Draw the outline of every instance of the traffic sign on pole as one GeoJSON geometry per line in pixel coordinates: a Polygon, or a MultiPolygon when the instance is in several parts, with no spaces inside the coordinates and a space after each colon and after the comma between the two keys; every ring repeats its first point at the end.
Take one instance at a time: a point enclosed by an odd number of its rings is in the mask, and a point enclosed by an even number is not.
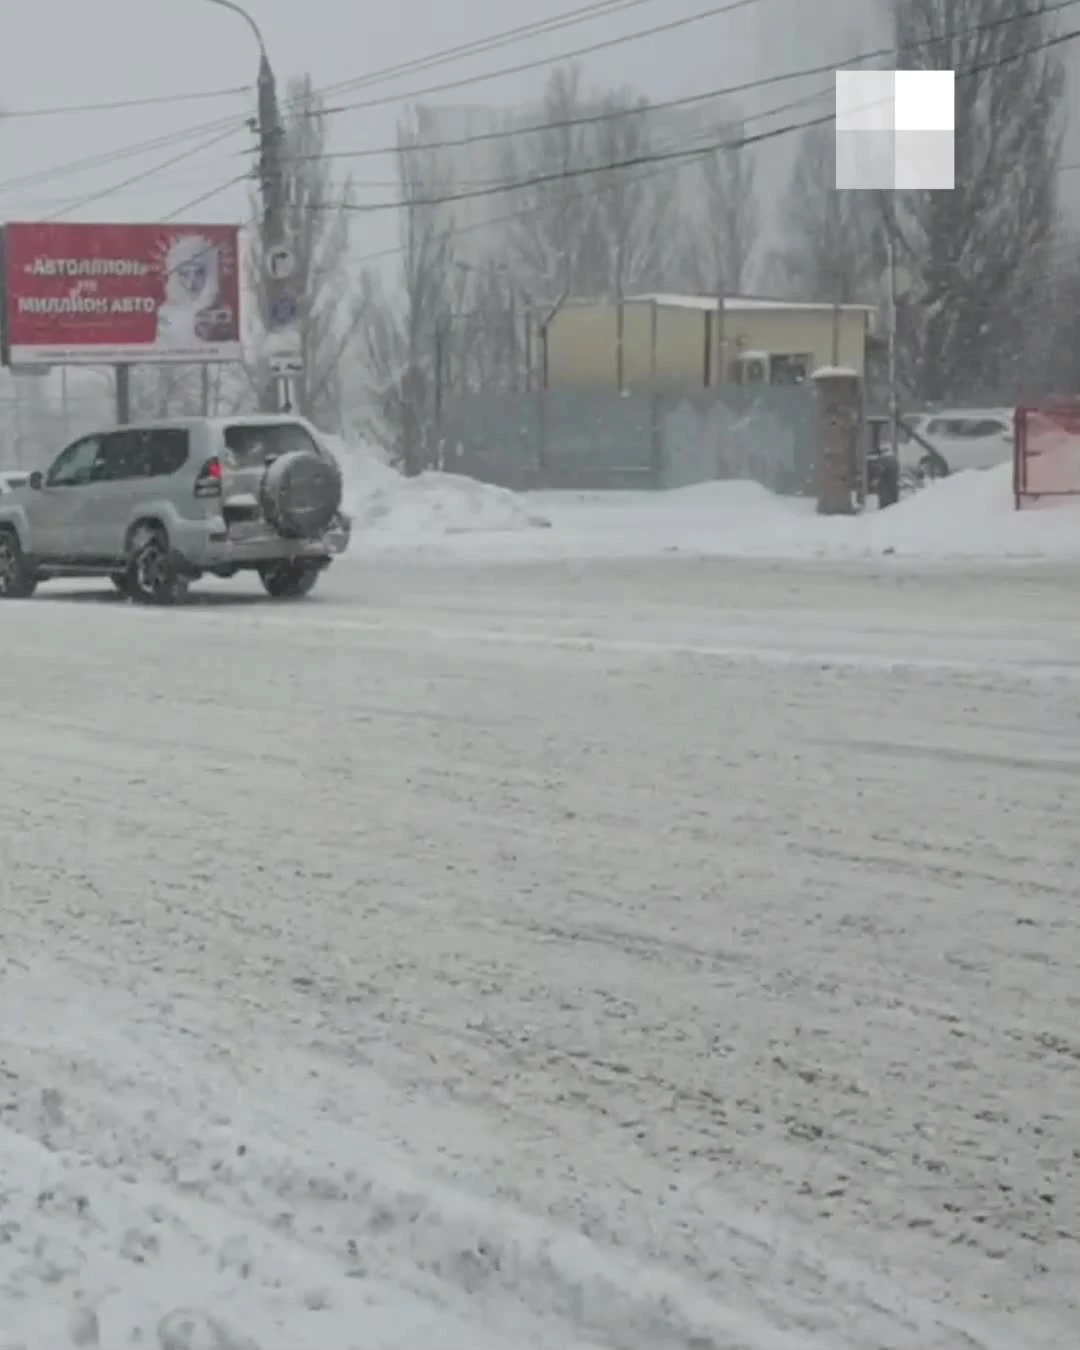
{"type": "Polygon", "coordinates": [[[285,245],[277,245],[269,249],[266,256],[266,270],[269,277],[275,281],[286,281],[294,275],[296,268],[296,261],[293,252],[285,245]]]}
{"type": "Polygon", "coordinates": [[[295,296],[287,292],[276,297],[270,308],[270,322],[274,328],[285,328],[295,323],[298,316],[298,303],[295,296]]]}

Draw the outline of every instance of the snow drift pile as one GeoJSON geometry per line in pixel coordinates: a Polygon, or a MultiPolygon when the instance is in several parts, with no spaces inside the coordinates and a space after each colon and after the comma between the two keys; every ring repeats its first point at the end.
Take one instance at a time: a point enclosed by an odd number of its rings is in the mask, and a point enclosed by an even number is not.
{"type": "Polygon", "coordinates": [[[404,546],[443,536],[482,532],[513,532],[548,526],[550,521],[529,507],[526,499],[515,493],[459,475],[431,471],[409,479],[390,466],[376,447],[364,444],[350,446],[335,438],[326,439],[342,465],[345,481],[345,508],[352,514],[358,543],[374,543],[381,547],[404,546]]]}
{"type": "Polygon", "coordinates": [[[543,492],[519,494],[454,474],[432,472],[404,478],[373,447],[331,442],[345,472],[346,508],[354,514],[354,552],[409,550],[499,559],[635,557],[669,553],[772,559],[860,560],[886,555],[926,560],[1080,558],[1080,503],[1061,499],[1045,509],[1014,511],[1011,464],[986,471],[960,473],[934,483],[886,511],[869,510],[858,517],[818,518],[811,500],[779,497],[751,481],[714,481],[665,492],[543,492]]]}

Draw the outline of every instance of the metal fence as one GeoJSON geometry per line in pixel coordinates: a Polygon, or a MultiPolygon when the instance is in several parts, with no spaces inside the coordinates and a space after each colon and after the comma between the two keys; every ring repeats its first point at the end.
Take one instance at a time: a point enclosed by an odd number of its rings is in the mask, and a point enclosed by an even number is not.
{"type": "Polygon", "coordinates": [[[621,395],[607,390],[560,389],[516,394],[472,394],[447,398],[441,409],[436,439],[439,463],[448,470],[511,488],[594,489],[670,489],[718,479],[751,479],[781,494],[808,491],[813,480],[816,434],[813,387],[805,386],[723,386],[691,393],[651,392],[621,395]]]}

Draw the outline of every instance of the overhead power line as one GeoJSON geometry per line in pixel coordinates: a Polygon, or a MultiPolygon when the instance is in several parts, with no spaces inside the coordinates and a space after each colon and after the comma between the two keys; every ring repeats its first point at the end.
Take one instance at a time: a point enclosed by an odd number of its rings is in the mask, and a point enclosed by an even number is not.
{"type": "Polygon", "coordinates": [[[411,101],[533,71],[545,67],[564,64],[598,52],[672,32],[755,5],[760,0],[727,0],[727,2],[646,28],[604,39],[554,56],[539,58],[490,71],[459,78],[397,94],[335,106],[331,105],[321,110],[322,115],[339,115],[345,112],[369,109],[400,101],[411,101]]]}
{"type": "Polygon", "coordinates": [[[72,201],[45,218],[48,221],[55,221],[75,211],[117,194],[127,188],[143,182],[177,164],[198,155],[232,137],[245,128],[245,124],[240,124],[205,140],[120,182],[72,201]]]}
{"type": "MultiPolygon", "coordinates": [[[[743,124],[764,120],[820,100],[824,97],[832,99],[833,91],[830,87],[750,115],[743,119],[743,124]]],[[[504,223],[533,215],[536,209],[531,206],[526,210],[450,230],[451,234],[468,233],[477,228],[485,228],[492,224],[504,223]]],[[[680,149],[676,154],[681,161],[689,157],[705,158],[715,153],[710,142],[704,146],[680,149]]],[[[231,187],[250,178],[250,175],[242,175],[220,183],[205,194],[207,199],[225,192],[231,187]]],[[[395,247],[353,260],[361,264],[396,255],[401,250],[395,247]]],[[[493,180],[484,185],[488,195],[499,195],[507,189],[505,180],[493,180]]],[[[343,203],[325,203],[322,208],[310,206],[309,210],[342,210],[343,203]]],[[[662,172],[684,167],[684,163],[663,163],[662,172]]],[[[618,184],[601,184],[600,191],[617,186],[625,186],[627,179],[623,177],[618,184]]],[[[603,172],[605,165],[591,168],[594,173],[603,172]]],[[[700,133],[710,138],[714,132],[708,131],[700,133]]],[[[180,215],[185,208],[178,208],[174,215],[180,215]]],[[[646,174],[640,178],[647,178],[654,175],[646,174]]],[[[378,204],[377,209],[384,209],[382,204],[378,204]]],[[[355,207],[360,212],[364,207],[355,207]]],[[[631,178],[632,183],[638,178],[631,178]]]]}
{"type": "Polygon", "coordinates": [[[164,222],[171,222],[220,195],[232,188],[250,180],[250,175],[245,174],[226,181],[206,191],[187,201],[163,217],[164,222]]]}
{"type": "MultiPolygon", "coordinates": [[[[656,2],[658,0],[595,0],[591,4],[580,6],[547,19],[536,21],[359,76],[353,77],[327,86],[320,92],[324,95],[344,93],[369,84],[384,83],[393,78],[489,51],[516,42],[656,2]]],[[[139,98],[5,110],[5,119],[29,119],[86,114],[217,99],[252,93],[252,85],[248,84],[213,90],[189,91],[139,98]]],[[[205,123],[200,130],[210,130],[213,126],[205,123]]]]}
{"type": "Polygon", "coordinates": [[[26,120],[126,110],[165,105],[175,105],[191,102],[214,100],[250,94],[253,87],[249,84],[211,90],[184,92],[90,103],[24,108],[4,109],[3,120],[26,120]]]}
{"type": "MultiPolygon", "coordinates": [[[[642,114],[740,94],[785,82],[819,75],[832,74],[834,70],[894,56],[894,47],[884,47],[855,55],[836,66],[832,65],[805,67],[714,90],[645,106],[634,111],[642,114]]],[[[571,11],[550,21],[531,25],[441,53],[361,78],[373,82],[401,72],[406,69],[456,59],[481,47],[488,47],[507,40],[512,35],[522,37],[542,31],[551,31],[555,26],[581,20],[582,15],[591,16],[617,8],[625,8],[628,3],[638,3],[638,0],[604,0],[600,3],[571,11]]],[[[648,29],[614,37],[578,50],[574,53],[566,53],[539,61],[527,63],[525,68],[531,69],[546,65],[556,65],[574,57],[629,41],[655,35],[672,27],[694,22],[745,7],[756,0],[736,0],[731,3],[648,29]]],[[[966,34],[987,31],[1005,24],[1056,13],[1075,6],[1080,0],[1057,0],[1057,3],[1015,13],[1010,16],[955,30],[911,44],[908,49],[912,51],[934,46],[966,34]]],[[[510,128],[500,132],[489,132],[447,143],[433,142],[416,144],[415,149],[434,148],[442,144],[464,145],[477,141],[499,139],[509,136],[527,134],[560,125],[570,125],[608,120],[613,117],[626,116],[626,110],[610,110],[582,117],[524,128],[510,128]]],[[[521,64],[491,72],[486,72],[437,87],[439,93],[450,87],[459,88],[467,85],[522,72],[521,64]]],[[[182,131],[169,138],[159,138],[158,144],[173,142],[199,132],[230,126],[229,121],[219,120],[182,131]]],[[[366,101],[352,107],[368,107],[434,92],[435,87],[427,90],[366,101]]],[[[533,184],[523,183],[503,186],[491,185],[478,192],[457,195],[453,200],[465,200],[468,196],[487,195],[533,184]]],[[[395,152],[398,146],[370,147],[360,152],[343,152],[342,157],[395,152]]],[[[55,170],[29,176],[24,180],[14,180],[20,186],[47,182],[55,170]]],[[[141,179],[143,175],[136,175],[131,179],[93,196],[95,200],[100,199],[141,179]]],[[[174,157],[164,163],[144,171],[146,178],[176,162],[174,157]]],[[[112,153],[117,155],[138,153],[151,143],[143,142],[139,146],[112,153]]],[[[766,139],[789,133],[785,128],[776,130],[754,140],[766,139]]],[[[395,203],[375,204],[361,209],[376,210],[391,209],[395,203]]],[[[584,172],[602,173],[618,166],[597,166],[584,172]]],[[[348,112],[349,106],[323,110],[328,114],[348,112]]],[[[227,189],[225,184],[210,190],[208,195],[213,196],[227,189]]],[[[1070,39],[1074,34],[1067,34],[1062,37],[1050,40],[1049,45],[1070,39]]],[[[0,184],[0,192],[10,189],[14,183],[0,184]]],[[[203,145],[189,153],[198,153],[207,146],[203,145]]],[[[685,152],[673,151],[669,155],[685,155],[685,152]]],[[[238,179],[231,179],[227,186],[232,186],[238,179]]],[[[716,148],[729,148],[727,142],[716,148]]],[[[800,125],[789,130],[804,129],[800,125]]],[[[343,86],[329,86],[331,90],[343,86]]]]}
{"type": "MultiPolygon", "coordinates": [[[[512,41],[522,41],[599,17],[606,17],[656,0],[598,0],[593,4],[575,8],[553,18],[524,25],[478,40],[317,90],[316,94],[321,99],[357,86],[382,82],[409,73],[495,49],[512,41]]],[[[217,119],[193,125],[151,142],[138,142],[98,157],[99,163],[115,162],[200,135],[213,133],[231,125],[234,119],[217,119]]],[[[49,182],[53,177],[79,171],[87,166],[87,160],[76,161],[0,183],[0,194],[49,182]]],[[[759,0],[730,0],[727,7],[733,11],[759,2],[759,0]]],[[[554,64],[569,58],[565,55],[546,59],[537,65],[554,64]]],[[[394,95],[382,100],[391,104],[406,96],[394,95]]],[[[493,78],[485,73],[474,78],[481,81],[493,78]]]]}
{"type": "Polygon", "coordinates": [[[0,182],[0,194],[48,184],[57,179],[63,179],[87,169],[108,167],[113,164],[178,145],[195,137],[238,126],[236,116],[195,125],[173,133],[168,133],[103,152],[96,156],[84,156],[50,168],[0,182]]]}
{"type": "MultiPolygon", "coordinates": [[[[348,202],[335,202],[308,209],[334,210],[343,209],[358,213],[438,206],[479,198],[497,196],[566,179],[589,178],[643,166],[669,164],[676,169],[721,151],[734,150],[793,134],[835,121],[835,112],[748,136],[736,137],[689,148],[668,149],[596,165],[579,166],[549,174],[543,174],[430,197],[360,205],[348,202]]],[[[917,50],[1074,6],[1079,0],[1060,0],[1056,5],[1027,11],[961,28],[909,45],[909,50],[917,50]]],[[[696,101],[759,89],[816,75],[832,74],[837,67],[818,65],[785,72],[698,95],[688,96],[696,101]]],[[[1078,29],[958,74],[957,78],[968,78],[1027,57],[1080,36],[1078,29]]],[[[743,124],[834,95],[832,86],[809,96],[743,119],[743,124]]],[[[843,65],[852,65],[895,53],[895,48],[881,48],[851,57],[843,65]]],[[[568,125],[607,119],[611,114],[606,112],[553,124],[568,125]]],[[[539,124],[534,127],[511,129],[506,134],[521,134],[548,129],[552,124],[539,124]]],[[[239,181],[234,178],[208,191],[208,197],[220,194],[239,181]]],[[[491,139],[496,133],[483,133],[478,137],[467,137],[454,144],[469,144],[475,139],[491,139]]],[[[369,260],[396,255],[401,250],[393,249],[372,256],[369,260]]],[[[672,106],[682,101],[673,100],[636,111],[672,106]]],[[[437,142],[418,144],[414,149],[436,148],[437,142]]],[[[389,146],[380,148],[383,153],[393,153],[401,147],[389,146]]]]}
{"type": "MultiPolygon", "coordinates": [[[[405,198],[379,203],[357,204],[346,201],[325,204],[311,209],[352,211],[362,213],[433,207],[494,196],[576,178],[590,177],[648,165],[679,160],[692,160],[708,154],[736,150],[835,122],[835,109],[827,114],[758,133],[730,137],[699,147],[645,152],[604,163],[574,166],[488,186],[425,197],[405,198]]],[[[1080,28],[1042,41],[1024,49],[956,73],[956,80],[961,81],[1008,65],[1080,37],[1080,28]]]]}
{"type": "Polygon", "coordinates": [[[658,0],[596,0],[588,5],[578,6],[543,20],[539,20],[417,58],[324,87],[322,95],[341,94],[373,84],[385,83],[396,78],[494,51],[504,47],[637,8],[658,0]]]}
{"type": "MultiPolygon", "coordinates": [[[[354,159],[396,154],[403,149],[412,152],[462,148],[477,144],[506,140],[521,136],[621,120],[629,116],[647,116],[729,98],[799,80],[832,75],[837,71],[872,61],[895,58],[895,46],[866,50],[840,62],[808,66],[692,94],[620,108],[605,108],[592,113],[520,126],[510,126],[458,137],[416,142],[404,146],[394,143],[317,155],[300,155],[298,159],[354,159]]],[[[920,51],[960,37],[973,35],[1075,6],[1080,0],[1060,0],[1052,6],[1016,12],[1011,15],[952,30],[940,36],[911,43],[906,51],[920,51]]],[[[520,72],[517,67],[504,69],[477,78],[487,79],[520,72]]],[[[395,95],[386,102],[424,96],[431,90],[421,90],[405,95],[395,95]]],[[[384,100],[380,99],[352,107],[378,107],[384,100]]],[[[330,108],[325,110],[328,115],[346,110],[330,108]]]]}

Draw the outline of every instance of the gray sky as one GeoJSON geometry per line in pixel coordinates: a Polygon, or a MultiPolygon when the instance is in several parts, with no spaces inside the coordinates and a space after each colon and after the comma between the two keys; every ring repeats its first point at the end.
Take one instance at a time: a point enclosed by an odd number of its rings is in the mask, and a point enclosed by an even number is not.
{"type": "MultiPolygon", "coordinates": [[[[0,102],[15,116],[0,123],[0,219],[40,219],[114,186],[214,134],[45,178],[51,169],[231,116],[240,124],[251,103],[240,95],[118,111],[24,118],[21,110],[225,88],[252,79],[256,57],[253,38],[239,18],[202,0],[156,3],[151,0],[39,0],[21,8],[16,40],[0,47],[0,102]],[[41,174],[43,181],[17,184],[14,180],[41,174]]],[[[262,27],[280,78],[309,71],[319,86],[334,84],[571,9],[573,0],[537,0],[508,7],[503,0],[471,0],[467,8],[435,0],[405,0],[377,9],[348,0],[249,0],[249,9],[262,27]]],[[[831,59],[841,51],[850,13],[862,13],[869,0],[758,0],[753,8],[596,54],[582,61],[589,82],[607,85],[629,82],[653,98],[673,97],[831,59]]],[[[389,143],[403,100],[416,88],[562,52],[706,9],[709,0],[648,0],[637,8],[414,75],[397,77],[351,93],[351,99],[386,98],[387,105],[334,117],[334,149],[342,150],[389,143]]],[[[235,135],[145,179],[64,213],[68,219],[155,219],[177,210],[187,201],[244,171],[250,135],[239,129],[235,135]]],[[[431,101],[512,104],[540,93],[545,71],[485,82],[431,101]]],[[[392,160],[364,159],[353,165],[362,202],[394,199],[392,160]]],[[[244,189],[234,188],[192,211],[205,220],[241,220],[244,215],[244,189]]],[[[378,249],[393,241],[394,222],[382,214],[358,222],[358,247],[378,249]]],[[[804,93],[787,85],[769,92],[766,104],[804,93]]]]}
{"type": "MultiPolygon", "coordinates": [[[[43,107],[187,93],[239,84],[252,79],[257,56],[252,35],[238,17],[203,0],[37,0],[20,8],[18,25],[0,49],[0,103],[15,115],[0,122],[0,220],[45,218],[93,194],[118,189],[64,213],[67,219],[155,220],[244,171],[252,138],[239,124],[252,111],[251,100],[240,95],[119,111],[28,117],[19,111],[43,107]],[[48,171],[231,116],[239,129],[229,138],[126,188],[119,184],[213,134],[61,174],[48,171]],[[43,181],[17,183],[30,174],[43,181]]],[[[885,39],[877,0],[758,0],[751,8],[586,57],[582,63],[589,83],[608,86],[628,82],[653,99],[674,97],[841,58],[885,39]]],[[[504,0],[473,0],[465,7],[438,0],[405,0],[374,7],[351,0],[249,0],[250,10],[262,27],[280,78],[309,71],[319,86],[331,85],[568,10],[574,0],[538,0],[508,6],[504,0]]],[[[339,99],[387,99],[385,106],[344,113],[333,118],[333,149],[385,145],[393,140],[395,119],[410,92],[426,85],[560,53],[707,8],[709,0],[644,0],[637,8],[413,75],[382,81],[339,99]]],[[[513,104],[538,95],[546,71],[485,82],[430,101],[513,104]]],[[[360,201],[384,202],[395,198],[392,159],[369,158],[353,163],[360,201]]],[[[795,138],[761,147],[759,171],[768,199],[778,197],[795,138]]],[[[358,253],[382,249],[396,240],[394,219],[386,212],[357,220],[353,238],[358,253]]],[[[223,221],[245,219],[245,189],[235,187],[192,211],[188,218],[223,221]]],[[[758,95],[760,108],[815,90],[816,80],[801,86],[786,84],[758,95]]],[[[1067,185],[1080,188],[1080,174],[1070,174],[1067,185]]]]}

